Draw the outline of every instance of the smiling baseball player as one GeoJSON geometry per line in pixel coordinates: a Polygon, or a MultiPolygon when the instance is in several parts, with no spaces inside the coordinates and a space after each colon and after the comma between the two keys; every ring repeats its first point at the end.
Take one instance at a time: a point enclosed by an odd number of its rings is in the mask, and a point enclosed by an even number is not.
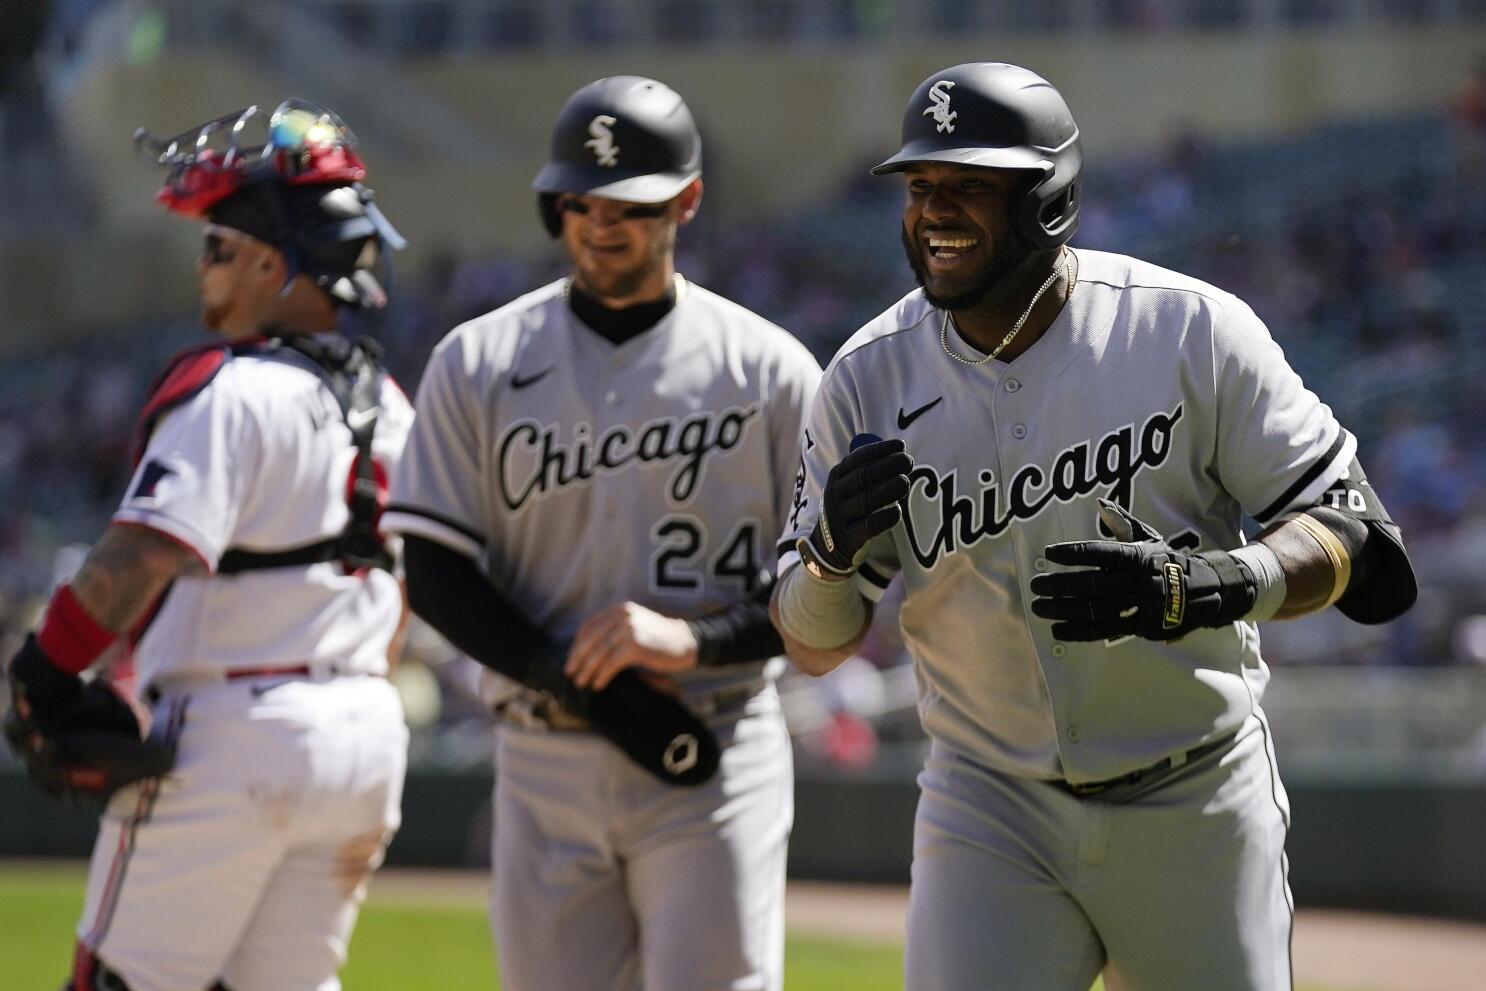
{"type": "Polygon", "coordinates": [[[907,105],[900,151],[873,171],[905,176],[904,249],[921,286],[850,338],[827,369],[804,437],[799,502],[788,529],[773,608],[792,660],[812,674],[831,670],[863,636],[872,603],[895,574],[907,585],[900,623],[919,672],[921,718],[932,739],[916,821],[906,964],[909,991],[991,988],[1084,991],[1102,969],[1110,989],[1288,990],[1292,908],[1283,846],[1289,814],[1260,700],[1268,678],[1255,623],[1336,606],[1358,622],[1384,622],[1409,608],[1416,588],[1401,539],[1355,461],[1355,441],[1294,373],[1256,315],[1228,292],[1126,256],[1067,248],[1079,218],[1079,134],[1064,100],[1047,81],[1018,66],[975,62],[928,77],[907,105]],[[1266,528],[1254,544],[1239,529],[1246,513],[1266,528]]]}
{"type": "Polygon", "coordinates": [[[574,274],[456,329],[435,349],[418,392],[416,425],[394,486],[387,524],[405,534],[412,607],[466,653],[515,682],[498,710],[492,918],[503,984],[514,991],[695,991],[714,988],[778,989],[782,981],[784,866],[793,805],[790,745],[773,682],[785,664],[766,610],[777,534],[784,527],[803,418],[820,370],[801,344],[778,327],[682,278],[674,270],[676,231],[696,214],[702,193],[700,137],[687,106],[670,87],[643,77],[615,76],[584,86],[567,101],[554,126],[551,159],[534,180],[544,227],[560,241],[574,274]]]}
{"type": "Polygon", "coordinates": [[[333,333],[340,307],[375,308],[386,299],[371,266],[380,248],[402,243],[359,182],[365,173],[350,132],[331,111],[290,100],[270,114],[255,107],[214,120],[165,142],[140,136],[169,173],[157,200],[173,212],[208,220],[199,271],[203,321],[223,341],[178,355],[157,383],[141,419],[138,465],[121,506],[73,580],[57,589],[41,626],[10,666],[15,706],[5,728],[39,783],[57,792],[102,793],[142,771],[117,772],[121,754],[138,754],[147,719],[101,682],[78,677],[119,638],[138,640],[133,660],[156,724],[143,782],[113,793],[94,848],[71,983],[71,991],[333,991],[368,878],[398,824],[407,739],[398,694],[385,677],[405,609],[389,548],[376,535],[382,483],[395,465],[413,416],[409,404],[376,363],[374,347],[333,333]]]}

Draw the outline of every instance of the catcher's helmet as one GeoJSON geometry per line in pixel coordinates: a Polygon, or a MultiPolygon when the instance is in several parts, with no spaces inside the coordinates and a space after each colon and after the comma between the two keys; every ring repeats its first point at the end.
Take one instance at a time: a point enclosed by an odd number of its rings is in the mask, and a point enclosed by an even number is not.
{"type": "Polygon", "coordinates": [[[1011,225],[1019,238],[1034,248],[1052,248],[1067,242],[1077,229],[1079,212],[1079,181],[1082,159],[1078,129],[1064,99],[1049,82],[1027,69],[1004,63],[981,62],[956,65],[926,78],[913,93],[903,118],[901,151],[871,170],[875,175],[903,171],[914,162],[940,162],[1029,172],[1028,182],[1019,189],[1010,206],[1011,225]]]}
{"type": "Polygon", "coordinates": [[[215,119],[163,140],[140,128],[134,142],[167,169],[166,181],[155,199],[169,210],[243,231],[280,249],[289,262],[290,276],[305,273],[336,301],[358,308],[378,308],[386,304],[386,294],[373,271],[382,245],[399,250],[406,243],[373,202],[373,192],[360,184],[367,172],[357,152],[356,138],[336,113],[309,102],[290,99],[268,114],[256,105],[215,119]]]}
{"type": "Polygon", "coordinates": [[[557,193],[575,193],[640,203],[660,203],[672,199],[701,174],[701,139],[693,117],[680,95],[662,82],[639,76],[610,76],[591,83],[574,92],[561,111],[554,126],[550,159],[533,180],[543,224],[554,238],[561,232],[561,221],[556,208],[557,193]]]}

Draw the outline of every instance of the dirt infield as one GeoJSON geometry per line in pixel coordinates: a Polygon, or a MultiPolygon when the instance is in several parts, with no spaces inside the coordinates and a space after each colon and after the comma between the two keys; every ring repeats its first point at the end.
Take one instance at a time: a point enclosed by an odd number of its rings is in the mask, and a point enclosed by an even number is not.
{"type": "MultiPolygon", "coordinates": [[[[1455,991],[1486,986],[1486,926],[1341,911],[1303,910],[1298,915],[1293,950],[1297,980],[1343,991],[1455,991]]],[[[907,888],[897,887],[791,882],[787,892],[786,915],[791,931],[834,938],[877,943],[903,940],[907,888]]],[[[414,902],[485,901],[489,877],[481,872],[388,870],[379,873],[373,883],[376,893],[414,902]]]]}

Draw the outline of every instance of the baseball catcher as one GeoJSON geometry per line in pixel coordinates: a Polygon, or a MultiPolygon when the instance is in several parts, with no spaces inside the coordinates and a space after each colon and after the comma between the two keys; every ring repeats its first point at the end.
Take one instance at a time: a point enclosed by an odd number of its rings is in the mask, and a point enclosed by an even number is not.
{"type": "Polygon", "coordinates": [[[411,405],[377,362],[377,348],[336,331],[343,309],[375,309],[387,301],[376,259],[402,242],[373,202],[353,134],[333,111],[291,99],[270,111],[251,106],[160,141],[141,131],[136,140],[166,172],[156,201],[203,224],[201,254],[195,266],[203,324],[217,339],[177,354],[157,380],[139,418],[135,472],[114,516],[73,578],[56,589],[38,628],[8,666],[12,701],[3,729],[36,784],[50,795],[104,803],[71,972],[70,991],[334,989],[367,881],[398,824],[407,737],[399,696],[386,677],[407,614],[395,570],[398,545],[382,536],[377,521],[412,418],[411,405]],[[91,672],[125,643],[132,649],[139,699],[91,672]]]}

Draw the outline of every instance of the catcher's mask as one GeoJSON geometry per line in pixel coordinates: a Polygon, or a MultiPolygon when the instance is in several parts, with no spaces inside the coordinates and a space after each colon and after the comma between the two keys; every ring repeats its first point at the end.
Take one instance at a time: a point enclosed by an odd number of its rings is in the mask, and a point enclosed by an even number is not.
{"type": "Polygon", "coordinates": [[[1009,205],[1011,227],[1020,240],[1035,249],[1048,249],[1067,243],[1078,227],[1082,154],[1077,126],[1063,97],[1048,81],[1028,69],[1004,63],[981,62],[953,66],[926,78],[911,97],[903,117],[900,151],[871,170],[875,175],[900,172],[917,162],[933,162],[1022,171],[1028,175],[1009,205]]]}
{"type": "Polygon", "coordinates": [[[643,204],[658,204],[671,200],[702,173],[701,138],[693,117],[680,95],[663,83],[640,76],[614,76],[600,79],[579,89],[567,100],[554,125],[550,158],[533,180],[542,222],[551,236],[558,237],[562,225],[556,202],[560,193],[582,194],[643,204]]]}
{"type": "Polygon", "coordinates": [[[141,127],[135,134],[135,144],[167,170],[166,179],[155,199],[170,211],[239,230],[279,248],[288,262],[290,279],[303,272],[339,303],[360,309],[385,306],[386,292],[374,272],[384,246],[400,250],[406,242],[374,204],[372,191],[360,184],[366,173],[354,134],[334,112],[304,100],[289,99],[270,113],[254,106],[203,123],[171,138],[158,138],[141,127]]]}

